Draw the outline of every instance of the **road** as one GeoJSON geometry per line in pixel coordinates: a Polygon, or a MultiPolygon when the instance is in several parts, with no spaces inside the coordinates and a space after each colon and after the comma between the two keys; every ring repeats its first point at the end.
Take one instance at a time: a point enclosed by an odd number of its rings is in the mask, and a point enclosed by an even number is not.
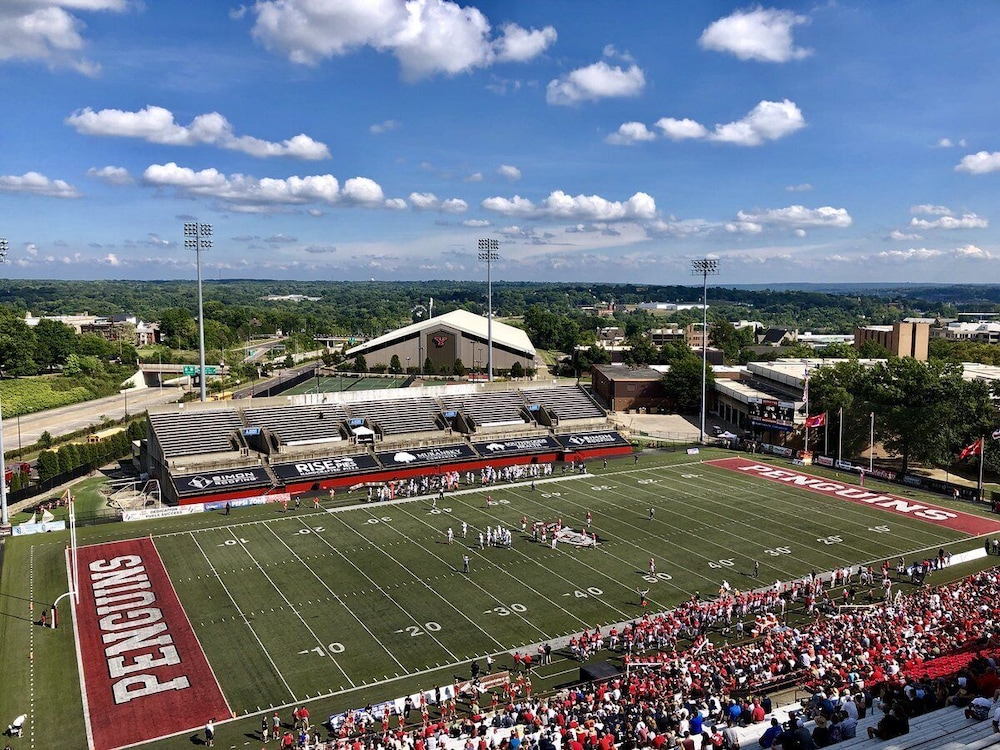
{"type": "Polygon", "coordinates": [[[101,428],[103,416],[116,421],[125,415],[126,401],[129,415],[144,411],[150,406],[179,400],[185,392],[182,388],[174,387],[129,389],[126,393],[48,410],[41,412],[3,420],[3,443],[5,452],[34,444],[45,430],[54,437],[89,427],[101,428]]]}

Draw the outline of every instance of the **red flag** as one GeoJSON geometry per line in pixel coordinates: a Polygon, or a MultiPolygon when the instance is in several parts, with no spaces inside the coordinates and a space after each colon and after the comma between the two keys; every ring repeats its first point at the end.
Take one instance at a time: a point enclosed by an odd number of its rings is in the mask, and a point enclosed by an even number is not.
{"type": "Polygon", "coordinates": [[[972,444],[964,448],[958,455],[957,460],[962,460],[969,456],[981,455],[983,447],[983,440],[980,438],[972,444]]]}
{"type": "Polygon", "coordinates": [[[805,421],[805,426],[808,428],[820,427],[826,425],[827,415],[827,411],[819,414],[807,417],[805,421]]]}

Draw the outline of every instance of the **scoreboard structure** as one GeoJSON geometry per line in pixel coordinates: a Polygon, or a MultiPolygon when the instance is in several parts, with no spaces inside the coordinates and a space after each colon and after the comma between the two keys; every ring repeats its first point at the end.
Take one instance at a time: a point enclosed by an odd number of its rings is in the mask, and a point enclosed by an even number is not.
{"type": "Polygon", "coordinates": [[[751,424],[756,427],[785,432],[791,432],[794,428],[794,422],[795,406],[794,402],[782,401],[776,399],[750,398],[748,402],[748,416],[751,424]]]}

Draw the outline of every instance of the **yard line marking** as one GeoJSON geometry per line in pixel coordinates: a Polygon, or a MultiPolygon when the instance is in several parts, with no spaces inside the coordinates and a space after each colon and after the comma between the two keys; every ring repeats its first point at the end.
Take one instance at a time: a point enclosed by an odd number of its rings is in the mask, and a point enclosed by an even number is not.
{"type": "Polygon", "coordinates": [[[289,607],[302,624],[347,680],[353,688],[356,684],[346,672],[332,653],[330,653],[323,642],[302,616],[298,608],[289,600],[281,589],[271,578],[242,541],[232,530],[230,530],[231,536],[246,553],[282,599],[289,607]]]}
{"type": "MultiPolygon", "coordinates": [[[[494,637],[485,629],[444,597],[425,581],[419,579],[407,568],[397,561],[406,571],[428,589],[450,606],[503,650],[503,644],[494,637]]],[[[491,593],[487,589],[471,578],[466,579],[484,593],[488,594],[498,605],[503,605],[502,601],[491,593]]],[[[454,567],[430,549],[412,540],[410,541],[443,564],[454,567]]],[[[546,633],[528,620],[520,613],[512,612],[546,638],[546,633]]],[[[421,520],[411,513],[406,514],[415,520],[421,520]]],[[[403,535],[398,529],[393,528],[393,532],[403,535]]]]}
{"type": "Polygon", "coordinates": [[[289,685],[255,630],[241,608],[237,603],[217,572],[213,564],[196,538],[192,533],[191,537],[202,554],[213,573],[248,628],[260,646],[263,652],[279,677],[294,701],[298,700],[294,692],[289,685]]]}
{"type": "MultiPolygon", "coordinates": [[[[424,630],[423,625],[416,620],[411,613],[407,612],[382,586],[377,583],[363,570],[320,534],[314,534],[315,537],[322,540],[333,551],[356,570],[370,582],[372,586],[390,601],[416,625],[422,630],[424,630]]],[[[457,660],[458,657],[453,653],[436,637],[430,632],[425,633],[444,651],[448,653],[452,658],[457,660]]],[[[355,531],[344,521],[337,519],[346,527],[350,530],[355,531]]]]}
{"type": "MultiPolygon", "coordinates": [[[[405,670],[405,668],[394,655],[352,610],[322,579],[312,568],[303,562],[303,564],[316,579],[332,594],[334,599],[356,620],[373,639],[377,643],[384,649],[389,656],[400,668],[405,670]]],[[[294,555],[302,562],[302,559],[290,546],[269,527],[268,530],[294,555]]]]}

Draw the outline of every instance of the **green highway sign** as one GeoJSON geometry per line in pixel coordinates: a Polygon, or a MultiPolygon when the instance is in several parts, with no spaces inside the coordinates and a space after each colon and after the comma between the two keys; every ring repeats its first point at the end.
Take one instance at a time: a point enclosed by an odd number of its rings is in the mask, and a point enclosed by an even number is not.
{"type": "MultiPolygon", "coordinates": [[[[198,372],[198,367],[193,365],[185,365],[183,368],[183,374],[190,376],[196,375],[198,372]]],[[[205,366],[205,375],[211,375],[216,374],[216,367],[212,366],[205,366]]]]}

